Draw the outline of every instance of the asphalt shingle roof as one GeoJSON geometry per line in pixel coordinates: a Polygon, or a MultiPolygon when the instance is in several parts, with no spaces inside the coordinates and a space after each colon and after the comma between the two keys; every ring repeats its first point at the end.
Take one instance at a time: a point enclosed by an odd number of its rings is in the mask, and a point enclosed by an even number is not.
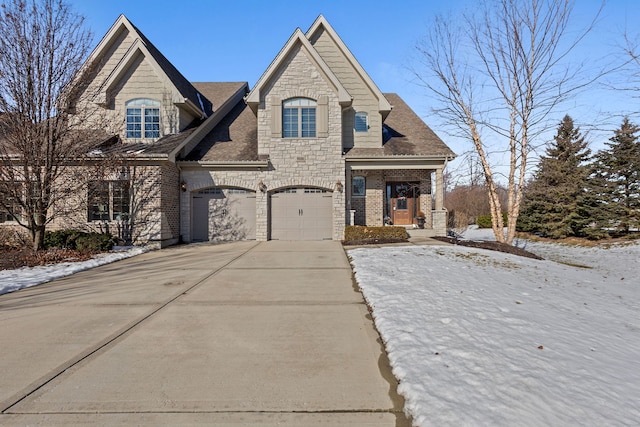
{"type": "Polygon", "coordinates": [[[353,148],[347,152],[346,158],[353,157],[409,156],[444,156],[451,157],[456,155],[451,150],[424,122],[396,93],[385,93],[384,95],[393,107],[383,125],[383,145],[379,148],[353,148]]]}
{"type": "Polygon", "coordinates": [[[245,82],[192,82],[192,85],[212,103],[213,109],[215,112],[226,101],[242,87],[248,83],[245,82]]]}
{"type": "MultiPolygon", "coordinates": [[[[429,128],[397,94],[384,94],[393,106],[393,110],[388,115],[383,126],[383,145],[379,148],[353,148],[346,153],[346,158],[353,157],[382,157],[395,156],[399,158],[413,156],[436,156],[451,157],[456,156],[443,141],[429,128]]],[[[236,106],[189,154],[184,160],[191,161],[250,161],[258,159],[257,146],[257,119],[253,113],[241,100],[236,106]]]]}
{"type": "Polygon", "coordinates": [[[258,160],[257,145],[257,119],[251,110],[241,99],[237,104],[212,131],[203,138],[184,160],[191,161],[247,161],[258,160]]]}

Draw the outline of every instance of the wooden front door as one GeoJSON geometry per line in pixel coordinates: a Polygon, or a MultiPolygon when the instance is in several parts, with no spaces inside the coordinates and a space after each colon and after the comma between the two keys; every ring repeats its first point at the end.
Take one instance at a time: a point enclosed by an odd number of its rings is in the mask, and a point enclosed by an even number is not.
{"type": "Polygon", "coordinates": [[[398,182],[387,183],[387,189],[389,212],[389,217],[394,225],[412,225],[419,209],[419,183],[407,182],[402,183],[398,182]]]}

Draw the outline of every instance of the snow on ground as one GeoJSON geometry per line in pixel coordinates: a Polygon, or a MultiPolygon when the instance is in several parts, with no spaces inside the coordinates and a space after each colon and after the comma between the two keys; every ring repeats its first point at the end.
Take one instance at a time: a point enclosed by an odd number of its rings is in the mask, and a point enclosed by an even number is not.
{"type": "Polygon", "coordinates": [[[93,259],[81,262],[66,262],[44,266],[28,267],[12,270],[4,270],[0,271],[0,295],[6,293],[15,291],[23,288],[37,285],[81,271],[86,270],[122,259],[131,257],[147,251],[149,249],[138,247],[129,247],[125,248],[115,248],[113,252],[96,255],[93,259]]]}
{"type": "MultiPolygon", "coordinates": [[[[356,277],[372,310],[376,325],[385,341],[393,371],[400,383],[398,391],[406,398],[405,409],[419,426],[498,425],[502,426],[637,425],[640,419],[640,282],[638,271],[640,244],[602,248],[584,248],[520,241],[518,245],[549,259],[540,261],[497,252],[457,246],[421,246],[362,248],[349,251],[356,277]]],[[[485,230],[469,230],[464,236],[475,240],[490,237],[485,230]]]]}

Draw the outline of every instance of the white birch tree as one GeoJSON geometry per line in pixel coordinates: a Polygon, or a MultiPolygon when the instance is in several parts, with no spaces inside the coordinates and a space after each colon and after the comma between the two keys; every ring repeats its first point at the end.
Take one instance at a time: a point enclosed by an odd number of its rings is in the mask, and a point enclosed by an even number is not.
{"type": "Polygon", "coordinates": [[[566,61],[568,56],[592,28],[593,22],[578,33],[569,34],[568,30],[573,3],[567,0],[498,0],[480,4],[473,14],[464,14],[458,27],[455,22],[438,16],[427,38],[417,47],[422,68],[415,75],[435,96],[438,107],[434,110],[446,123],[456,128],[462,136],[471,141],[481,163],[486,183],[493,228],[497,241],[509,244],[513,242],[525,183],[529,156],[535,145],[536,137],[551,127],[550,113],[569,96],[593,82],[597,77],[585,78],[580,67],[570,67],[566,61]],[[491,156],[497,153],[507,153],[506,182],[508,193],[506,207],[499,199],[498,168],[491,156]],[[504,234],[503,211],[508,213],[507,234],[504,234]]]}

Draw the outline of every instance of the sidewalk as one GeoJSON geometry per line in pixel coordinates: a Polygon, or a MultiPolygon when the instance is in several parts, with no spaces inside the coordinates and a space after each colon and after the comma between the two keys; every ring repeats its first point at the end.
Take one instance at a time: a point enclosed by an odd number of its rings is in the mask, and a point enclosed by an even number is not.
{"type": "Polygon", "coordinates": [[[339,242],[243,242],[219,245],[190,245],[157,251],[81,273],[51,283],[0,296],[0,339],[5,349],[0,356],[3,378],[0,388],[0,425],[235,425],[306,425],[395,426],[410,425],[402,413],[403,401],[395,394],[396,385],[360,293],[354,290],[349,263],[339,242]]]}

